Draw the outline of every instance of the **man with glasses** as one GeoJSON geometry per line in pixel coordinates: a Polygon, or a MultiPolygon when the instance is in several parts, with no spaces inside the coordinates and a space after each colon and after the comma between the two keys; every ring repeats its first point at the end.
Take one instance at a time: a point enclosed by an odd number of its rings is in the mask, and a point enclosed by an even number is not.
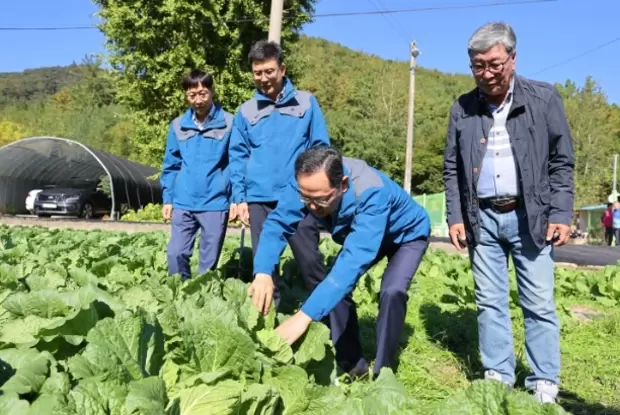
{"type": "Polygon", "coordinates": [[[559,325],[554,302],[554,268],[553,249],[568,242],[571,229],[574,196],[573,171],[574,163],[572,139],[559,93],[552,85],[527,79],[515,74],[516,52],[516,37],[511,27],[503,23],[492,23],[478,28],[469,40],[468,51],[471,67],[477,88],[457,99],[451,110],[445,151],[444,174],[449,232],[452,243],[459,249],[468,248],[475,284],[475,299],[478,309],[479,345],[485,378],[500,381],[512,388],[515,381],[515,361],[509,304],[510,285],[507,266],[509,254],[515,265],[520,304],[525,318],[526,356],[533,373],[526,378],[525,385],[542,403],[555,402],[558,391],[560,364],[559,325]]]}
{"type": "MultiPolygon", "coordinates": [[[[325,121],[317,100],[310,92],[297,89],[286,75],[286,66],[283,60],[283,51],[277,43],[269,41],[260,41],[253,45],[248,55],[256,88],[254,97],[241,105],[234,119],[229,152],[232,190],[231,220],[237,218],[250,226],[252,247],[254,255],[262,234],[263,224],[270,213],[277,205],[288,182],[294,173],[293,165],[297,156],[306,149],[319,145],[329,145],[329,137],[325,121]]],[[[313,217],[309,215],[301,221],[297,234],[287,239],[307,289],[311,290],[325,278],[324,260],[319,250],[319,230],[313,217]]],[[[273,298],[279,307],[279,291],[277,287],[278,267],[274,267],[270,276],[264,277],[268,283],[277,282],[273,298]]],[[[338,319],[339,307],[331,317],[338,319]]]]}
{"type": "MultiPolygon", "coordinates": [[[[295,162],[295,176],[284,191],[278,206],[269,216],[264,225],[254,263],[255,282],[248,288],[254,304],[261,310],[269,308],[273,291],[273,283],[267,278],[273,271],[285,246],[285,238],[295,234],[299,224],[309,212],[332,234],[333,241],[343,246],[328,275],[311,293],[298,312],[275,329],[290,345],[305,333],[311,321],[319,321],[330,313],[343,299],[351,294],[359,278],[376,263],[387,257],[388,264],[381,282],[377,327],[377,354],[373,372],[376,376],[382,367],[392,367],[400,341],[405,319],[408,297],[407,290],[429,244],[430,222],[426,211],[419,205],[397,184],[384,174],[360,160],[342,157],[337,150],[329,147],[314,147],[301,154],[295,162]]],[[[331,331],[339,364],[355,364],[360,374],[368,367],[366,360],[362,357],[356,311],[352,303],[344,326],[331,331]]]]}
{"type": "Polygon", "coordinates": [[[217,266],[227,227],[229,205],[228,148],[233,116],[213,101],[214,83],[212,75],[200,70],[193,70],[182,80],[182,87],[191,108],[170,123],[163,163],[161,178],[164,205],[162,215],[165,220],[172,220],[172,229],[168,249],[169,275],[180,274],[183,280],[191,278],[190,263],[197,232],[201,230],[198,273],[202,274],[217,266]]]}

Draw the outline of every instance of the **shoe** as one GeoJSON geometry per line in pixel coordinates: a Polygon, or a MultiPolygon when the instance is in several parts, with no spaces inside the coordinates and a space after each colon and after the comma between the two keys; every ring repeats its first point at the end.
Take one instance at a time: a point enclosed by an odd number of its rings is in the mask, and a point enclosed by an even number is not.
{"type": "Polygon", "coordinates": [[[536,383],[535,389],[533,390],[535,398],[541,403],[544,404],[548,403],[555,404],[556,400],[559,390],[558,386],[552,382],[544,380],[537,380],[536,383]]]}
{"type": "Polygon", "coordinates": [[[504,384],[509,391],[512,391],[513,387],[513,385],[508,382],[504,381],[501,374],[493,370],[486,370],[484,373],[484,379],[487,380],[492,380],[500,382],[504,384]]]}
{"type": "Polygon", "coordinates": [[[484,379],[487,380],[494,380],[498,381],[503,382],[501,375],[493,370],[486,370],[484,373],[484,379]]]}
{"type": "MultiPolygon", "coordinates": [[[[347,373],[350,378],[347,382],[346,380],[345,383],[348,383],[348,381],[354,380],[364,376],[368,375],[369,370],[369,366],[367,361],[362,357],[353,368],[347,372],[347,373]]],[[[331,386],[336,386],[336,387],[340,385],[340,381],[337,377],[331,382],[331,386]]]]}
{"type": "Polygon", "coordinates": [[[351,376],[351,378],[356,378],[364,376],[368,374],[369,368],[368,362],[363,358],[361,358],[357,363],[354,368],[349,371],[349,376],[351,376]]]}

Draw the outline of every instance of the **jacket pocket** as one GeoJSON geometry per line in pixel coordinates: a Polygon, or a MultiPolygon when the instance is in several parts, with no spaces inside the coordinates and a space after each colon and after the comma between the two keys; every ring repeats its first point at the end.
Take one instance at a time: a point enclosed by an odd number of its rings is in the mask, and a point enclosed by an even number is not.
{"type": "MultiPolygon", "coordinates": [[[[202,162],[205,162],[213,165],[218,164],[224,155],[226,150],[226,146],[224,142],[213,138],[205,137],[201,137],[195,150],[197,151],[196,158],[202,162]]],[[[212,166],[204,166],[208,169],[212,168],[212,166]]]]}
{"type": "Polygon", "coordinates": [[[541,212],[546,206],[548,207],[551,202],[551,191],[549,182],[547,177],[541,177],[539,184],[536,188],[537,197],[541,205],[541,212]]]}
{"type": "Polygon", "coordinates": [[[545,160],[544,164],[546,165],[546,159],[548,158],[545,154],[547,153],[542,153],[541,144],[538,136],[537,136],[535,127],[530,125],[527,129],[529,145],[532,150],[535,150],[529,152],[530,163],[532,170],[532,183],[540,183],[541,180],[543,180],[543,165],[543,160],[545,160]]]}
{"type": "Polygon", "coordinates": [[[259,124],[254,126],[249,126],[247,134],[250,147],[255,148],[261,147],[273,134],[272,128],[268,128],[271,126],[266,125],[269,119],[264,119],[259,121],[259,124]]]}

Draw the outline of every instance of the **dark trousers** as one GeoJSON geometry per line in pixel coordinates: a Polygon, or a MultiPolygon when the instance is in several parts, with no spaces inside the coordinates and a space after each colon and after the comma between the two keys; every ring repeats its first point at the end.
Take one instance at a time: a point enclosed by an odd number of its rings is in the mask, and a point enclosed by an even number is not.
{"type": "MultiPolygon", "coordinates": [[[[605,232],[605,242],[607,246],[611,246],[614,238],[615,231],[613,227],[606,227],[604,228],[605,232]]],[[[617,238],[616,236],[616,240],[617,242],[617,238]]]]}
{"type": "Polygon", "coordinates": [[[172,224],[171,237],[169,242],[167,255],[170,275],[180,274],[183,280],[191,278],[190,265],[190,259],[193,253],[195,241],[198,229],[201,233],[199,251],[199,266],[198,273],[202,274],[216,268],[221,252],[227,228],[228,211],[191,212],[180,209],[174,209],[172,215],[172,224]]]}
{"type": "MultiPolygon", "coordinates": [[[[372,266],[384,258],[388,257],[388,265],[383,275],[380,289],[378,318],[376,323],[377,351],[373,372],[377,375],[382,367],[393,368],[403,329],[407,310],[408,295],[407,291],[429,245],[429,239],[425,237],[399,245],[390,245],[382,247],[372,266]]],[[[343,350],[355,350],[359,348],[359,329],[357,325],[357,316],[348,316],[343,313],[337,317],[342,319],[338,327],[341,332],[331,334],[336,337],[335,344],[339,345],[343,350]]]]}
{"type": "MultiPolygon", "coordinates": [[[[336,351],[336,359],[342,368],[348,371],[361,359],[362,353],[359,337],[359,331],[355,306],[350,295],[341,301],[323,322],[330,328],[332,340],[336,351]]],[[[311,215],[307,215],[298,225],[296,233],[287,240],[295,258],[307,291],[312,292],[319,283],[325,279],[326,275],[324,260],[318,246],[320,235],[316,221],[311,215]]],[[[277,203],[250,203],[249,207],[251,236],[253,255],[255,255],[263,225],[269,213],[276,207],[277,203]]],[[[280,295],[276,285],[276,290],[274,294],[274,301],[277,307],[280,295]]],[[[279,276],[277,269],[273,276],[275,282],[279,276]]]]}
{"type": "MultiPolygon", "coordinates": [[[[615,235],[615,244],[616,246],[620,246],[620,228],[614,228],[613,231],[615,235]]],[[[610,244],[611,246],[611,241],[610,244]]]]}

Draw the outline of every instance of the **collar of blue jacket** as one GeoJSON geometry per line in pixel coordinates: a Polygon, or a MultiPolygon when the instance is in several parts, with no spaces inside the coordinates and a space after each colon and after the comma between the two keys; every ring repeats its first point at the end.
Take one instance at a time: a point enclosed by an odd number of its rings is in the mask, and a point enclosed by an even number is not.
{"type": "Polygon", "coordinates": [[[355,214],[357,203],[356,190],[351,179],[351,169],[345,165],[344,168],[344,174],[349,177],[349,186],[345,192],[343,192],[338,209],[328,217],[323,218],[315,216],[315,219],[327,230],[331,233],[332,239],[342,245],[344,241],[343,237],[346,237],[346,228],[351,225],[351,223],[355,214]]]}
{"type": "Polygon", "coordinates": [[[255,98],[259,101],[266,101],[271,103],[280,104],[284,104],[295,96],[296,89],[293,84],[288,77],[284,77],[283,80],[282,90],[278,96],[277,100],[275,102],[270,98],[263,94],[260,90],[256,89],[255,92],[255,98]]]}
{"type": "Polygon", "coordinates": [[[232,203],[263,203],[276,202],[294,172],[294,162],[303,151],[318,145],[330,145],[328,130],[317,100],[310,92],[297,89],[287,78],[284,84],[282,99],[276,103],[257,91],[253,97],[241,105],[236,114],[230,140],[229,153],[230,164],[231,196],[232,203]]]}
{"type": "MultiPolygon", "coordinates": [[[[343,247],[327,277],[315,289],[302,307],[302,311],[316,321],[321,320],[349,293],[353,290],[358,280],[377,259],[382,246],[398,245],[421,238],[427,238],[430,234],[430,220],[424,208],[415,202],[408,193],[383,173],[369,166],[362,160],[344,158],[345,172],[349,177],[349,188],[344,194],[338,210],[329,218],[317,218],[331,234],[334,241],[343,247]]],[[[296,180],[292,179],[280,199],[277,206],[270,214],[264,224],[254,261],[254,273],[272,274],[287,243],[287,238],[294,234],[297,226],[309,212],[301,200],[296,180]]]]}
{"type": "Polygon", "coordinates": [[[224,211],[229,209],[228,149],[233,119],[233,115],[225,111],[215,103],[210,110],[210,114],[201,129],[194,121],[194,111],[190,108],[171,122],[169,128],[164,155],[160,180],[163,192],[162,196],[164,204],[171,204],[177,209],[199,212],[206,211],[224,211]]]}
{"type": "Polygon", "coordinates": [[[204,129],[200,130],[194,119],[195,113],[194,109],[190,107],[183,115],[180,121],[180,125],[182,129],[199,131],[205,131],[214,129],[218,129],[226,127],[225,112],[219,104],[213,103],[210,110],[203,128],[204,129]]]}

